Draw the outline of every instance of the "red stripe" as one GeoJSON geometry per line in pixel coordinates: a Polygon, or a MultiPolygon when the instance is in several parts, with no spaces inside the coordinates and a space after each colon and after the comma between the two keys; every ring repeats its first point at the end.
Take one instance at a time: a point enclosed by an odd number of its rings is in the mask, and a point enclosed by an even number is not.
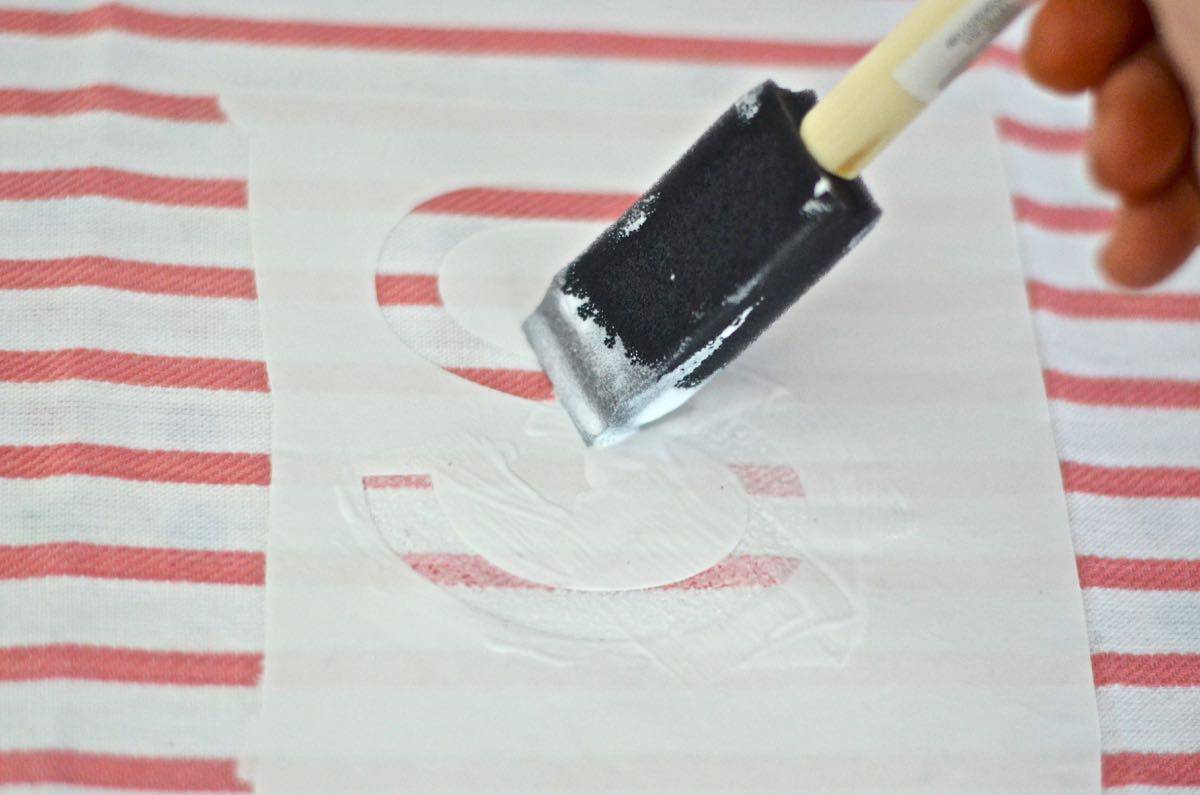
{"type": "Polygon", "coordinates": [[[172,757],[145,757],[95,753],[67,750],[26,750],[22,751],[0,751],[0,784],[64,784],[85,787],[104,787],[116,789],[144,789],[162,791],[235,792],[246,793],[253,791],[250,784],[238,777],[235,759],[172,757]]]}
{"type": "MultiPolygon", "coordinates": [[[[742,465],[734,464],[729,467],[737,476],[747,494],[758,496],[791,497],[804,497],[804,491],[797,472],[789,466],[753,465],[742,465]]],[[[429,489],[433,487],[432,478],[428,475],[404,475],[368,476],[363,479],[364,487],[368,489],[429,489]]]]}
{"type": "Polygon", "coordinates": [[[64,542],[13,546],[0,545],[0,580],[8,580],[53,577],[79,577],[126,580],[260,586],[264,584],[264,556],[262,552],[196,550],[169,548],[152,548],[104,545],[79,542],[64,542]]]}
{"type": "Polygon", "coordinates": [[[1100,319],[1120,319],[1195,322],[1200,322],[1200,294],[1178,293],[1130,293],[1114,291],[1068,289],[1029,279],[1027,286],[1031,307],[1070,317],[1100,319]]]}
{"type": "Polygon", "coordinates": [[[0,89],[0,115],[27,116],[57,116],[96,111],[108,111],[141,117],[174,121],[207,122],[219,122],[227,120],[214,96],[188,96],[148,92],[110,84],[98,84],[61,90],[0,89]]]}
{"type": "MultiPolygon", "coordinates": [[[[758,496],[803,497],[804,491],[797,472],[789,466],[768,465],[730,464],[730,468],[738,478],[744,490],[749,494],[758,496]]],[[[370,489],[432,489],[433,483],[430,475],[399,474],[401,475],[369,476],[363,479],[364,487],[370,489]]]]}
{"type": "Polygon", "coordinates": [[[468,368],[454,367],[446,370],[465,379],[493,389],[526,399],[541,401],[553,400],[553,388],[548,378],[542,371],[488,368],[468,368]]]}
{"type": "Polygon", "coordinates": [[[267,454],[149,450],[139,450],[113,446],[76,443],[40,446],[0,446],[0,478],[35,479],[68,475],[80,475],[150,482],[237,485],[268,485],[270,481],[270,458],[267,454]]]}
{"type": "Polygon", "coordinates": [[[241,268],[160,264],[116,259],[100,256],[82,256],[56,259],[24,260],[0,260],[0,289],[39,289],[81,286],[92,286],[147,293],[186,296],[243,299],[257,298],[253,269],[241,268]]]}
{"type": "Polygon", "coordinates": [[[565,191],[549,191],[493,188],[470,188],[437,195],[415,207],[412,212],[430,214],[446,214],[505,218],[612,221],[619,217],[639,198],[637,194],[601,192],[565,191]]]}
{"type": "Polygon", "coordinates": [[[1142,498],[1200,498],[1200,469],[1163,467],[1107,467],[1064,461],[1061,465],[1065,489],[1069,492],[1093,494],[1104,496],[1142,498]]]}
{"type": "Polygon", "coordinates": [[[1016,71],[1023,71],[1022,59],[1018,52],[998,44],[993,44],[982,54],[978,61],[978,65],[993,65],[1016,71]]]}
{"type": "Polygon", "coordinates": [[[797,472],[789,466],[741,464],[731,464],[730,468],[738,477],[744,491],[749,495],[792,498],[800,498],[805,496],[803,487],[797,472]]]}
{"type": "Polygon", "coordinates": [[[1087,405],[1174,409],[1200,409],[1200,382],[1152,379],[1108,378],[1079,376],[1046,369],[1044,376],[1048,397],[1053,400],[1059,400],[1087,405]]]}
{"type": "Polygon", "coordinates": [[[430,553],[426,554],[408,554],[403,556],[405,563],[427,580],[444,587],[457,587],[554,590],[548,586],[525,580],[496,567],[481,556],[464,554],[430,553]]]}
{"type": "Polygon", "coordinates": [[[40,200],[98,196],[130,201],[166,205],[223,208],[246,208],[246,186],[244,181],[231,179],[203,179],[157,176],[104,167],[85,168],[19,172],[0,172],[0,200],[40,200]]]}
{"type": "Polygon", "coordinates": [[[376,274],[377,302],[382,306],[408,305],[441,306],[442,301],[438,288],[438,280],[436,275],[418,274],[376,274]]]}
{"type": "Polygon", "coordinates": [[[1160,591],[1200,591],[1200,560],[1180,559],[1153,559],[1107,558],[1092,556],[1078,556],[1077,563],[1081,587],[1160,591]]]}
{"type": "Polygon", "coordinates": [[[1115,685],[1146,687],[1191,687],[1200,686],[1200,654],[1169,653],[1165,654],[1137,654],[1097,653],[1092,656],[1094,682],[1097,687],[1115,685]]]}
{"type": "Polygon", "coordinates": [[[761,556],[741,555],[728,557],[712,567],[680,582],[669,584],[661,588],[672,590],[707,590],[727,588],[772,587],[786,581],[797,568],[799,561],[793,558],[774,556],[761,556]]]}
{"type": "Polygon", "coordinates": [[[708,62],[850,65],[868,51],[870,44],[847,43],[843,44],[795,42],[744,38],[644,35],[608,32],[491,28],[459,28],[401,25],[381,25],[304,21],[275,21],[263,19],[171,14],[106,3],[87,10],[68,12],[9,10],[0,12],[0,30],[13,33],[65,36],[114,30],[157,38],[299,46],[438,53],[620,58],[708,62]]]}
{"type": "Polygon", "coordinates": [[[1084,130],[1046,127],[1028,124],[1009,117],[997,117],[996,122],[998,133],[1002,139],[1033,149],[1049,152],[1075,153],[1083,149],[1086,141],[1087,134],[1084,130]]]}
{"type": "Polygon", "coordinates": [[[1104,787],[1115,787],[1139,785],[1167,787],[1189,787],[1200,786],[1200,752],[1172,754],[1162,754],[1125,752],[1104,754],[1102,761],[1102,781],[1104,787]]]}
{"type": "MultiPolygon", "coordinates": [[[[67,36],[114,30],[155,38],[297,46],[477,55],[506,55],[615,58],[720,63],[772,64],[794,66],[851,66],[870,50],[871,43],[824,43],[745,38],[679,36],[586,31],[495,28],[459,28],[401,25],[380,25],[306,21],[275,21],[263,19],[171,14],[106,3],[87,10],[68,12],[13,10],[0,11],[0,31],[51,36],[67,36]]],[[[1010,69],[1020,68],[1017,53],[994,45],[981,60],[1010,69]]]]}
{"type": "MultiPolygon", "coordinates": [[[[556,590],[549,586],[525,580],[496,567],[482,556],[465,554],[428,553],[405,555],[403,559],[414,571],[434,583],[445,587],[556,590]]],[[[650,590],[709,590],[727,588],[771,587],[783,583],[795,570],[799,562],[791,558],[772,556],[730,556],[712,567],[689,578],[650,590]]]]}
{"type": "Polygon", "coordinates": [[[49,351],[0,351],[0,382],[41,383],[69,380],[83,380],[125,385],[265,392],[269,391],[267,371],[264,362],[245,360],[156,356],[90,349],[64,349],[49,351]]]}
{"type": "Polygon", "coordinates": [[[1112,225],[1115,215],[1111,209],[1098,207],[1047,204],[1022,196],[1013,196],[1014,209],[1017,220],[1029,223],[1052,231],[1068,233],[1098,233],[1108,230],[1112,225]]]}
{"type": "Polygon", "coordinates": [[[258,653],[222,653],[159,651],[66,644],[0,648],[0,681],[26,681],[60,679],[193,686],[213,685],[246,687],[256,685],[261,675],[262,655],[258,653]]]}
{"type": "Polygon", "coordinates": [[[433,485],[432,479],[429,475],[419,474],[401,474],[399,475],[369,476],[363,478],[364,488],[371,489],[390,490],[394,489],[405,490],[413,489],[422,490],[431,489],[433,485]]]}

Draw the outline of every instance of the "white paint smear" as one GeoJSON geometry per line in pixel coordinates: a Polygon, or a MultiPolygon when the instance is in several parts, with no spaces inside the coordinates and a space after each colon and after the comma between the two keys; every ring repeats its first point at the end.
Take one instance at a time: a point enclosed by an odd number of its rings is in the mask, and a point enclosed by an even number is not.
{"type": "Polygon", "coordinates": [[[639,435],[617,448],[586,448],[561,409],[535,414],[525,438],[508,439],[485,436],[470,439],[458,459],[435,468],[434,491],[455,530],[471,548],[502,569],[532,582],[580,590],[621,590],[653,587],[683,580],[713,566],[732,551],[745,532],[748,514],[747,498],[729,467],[699,447],[657,428],[639,435]]]}

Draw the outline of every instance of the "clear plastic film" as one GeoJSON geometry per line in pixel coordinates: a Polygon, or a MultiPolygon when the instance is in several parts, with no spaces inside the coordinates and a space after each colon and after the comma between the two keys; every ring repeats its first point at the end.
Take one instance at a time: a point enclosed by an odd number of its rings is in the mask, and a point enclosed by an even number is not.
{"type": "Polygon", "coordinates": [[[1086,637],[1056,460],[991,124],[978,114],[932,112],[913,143],[879,164],[870,186],[886,212],[878,230],[738,361],[680,411],[610,450],[586,450],[551,397],[513,324],[532,308],[550,275],[668,165],[738,92],[667,111],[615,112],[585,94],[569,115],[527,105],[515,88],[483,109],[342,98],[359,127],[312,122],[299,98],[227,97],[224,104],[251,135],[250,212],[275,419],[268,566],[268,637],[262,713],[251,752],[258,792],[384,791],[401,778],[416,792],[609,791],[880,791],[907,785],[929,791],[1090,791],[1098,785],[1098,743],[1086,637]]]}
{"type": "MultiPolygon", "coordinates": [[[[791,661],[837,662],[848,654],[864,621],[857,571],[862,526],[870,522],[895,533],[906,524],[899,497],[871,475],[869,445],[780,386],[744,367],[727,374],[693,405],[613,448],[585,448],[562,408],[555,405],[519,327],[557,269],[602,229],[605,222],[571,219],[582,202],[592,202],[597,216],[621,212],[622,194],[470,187],[426,199],[396,225],[382,246],[375,294],[389,327],[415,352],[473,387],[480,402],[526,400],[525,418],[500,427],[485,413],[466,416],[460,427],[423,449],[394,452],[362,466],[366,511],[385,542],[414,572],[458,599],[513,626],[539,631],[507,643],[563,646],[562,639],[628,641],[631,651],[667,665],[682,662],[689,647],[706,649],[686,675],[717,676],[729,666],[768,656],[767,647],[788,648],[791,661]],[[769,441],[771,428],[783,423],[804,429],[804,475],[769,441]],[[817,555],[809,547],[816,525],[834,546],[817,555]],[[520,206],[533,218],[507,219],[506,208],[520,206]],[[812,632],[811,644],[792,643],[812,632]]],[[[363,501],[349,494],[346,502],[362,516],[363,501]]]]}

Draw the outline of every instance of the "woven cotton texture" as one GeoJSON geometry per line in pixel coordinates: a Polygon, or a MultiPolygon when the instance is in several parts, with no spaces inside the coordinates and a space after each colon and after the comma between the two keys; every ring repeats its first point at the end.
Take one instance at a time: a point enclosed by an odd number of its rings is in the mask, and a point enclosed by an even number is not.
{"type": "MultiPolygon", "coordinates": [[[[222,112],[216,95],[230,83],[292,89],[279,76],[290,63],[337,68],[337,58],[400,58],[413,53],[565,59],[599,66],[616,62],[845,70],[885,27],[827,40],[769,41],[638,28],[637,20],[612,19],[568,32],[451,19],[378,22],[326,0],[254,5],[182,1],[148,6],[51,2],[0,10],[0,788],[244,792],[234,766],[255,700],[263,643],[262,593],[270,443],[269,392],[258,327],[248,222],[246,144],[222,112]]],[[[990,53],[983,66],[1005,150],[1023,260],[1062,466],[1090,632],[1103,738],[1105,787],[1132,792],[1200,792],[1200,263],[1151,293],[1120,294],[1105,286],[1090,264],[1111,218],[1111,202],[1089,186],[1081,159],[1086,108],[1037,93],[1017,72],[1014,35],[990,53]]],[[[379,287],[387,308],[434,302],[436,284],[411,279],[379,287]]],[[[426,211],[467,216],[495,210],[460,202],[426,211]]],[[[497,9],[480,4],[480,17],[495,21],[497,9]]]]}

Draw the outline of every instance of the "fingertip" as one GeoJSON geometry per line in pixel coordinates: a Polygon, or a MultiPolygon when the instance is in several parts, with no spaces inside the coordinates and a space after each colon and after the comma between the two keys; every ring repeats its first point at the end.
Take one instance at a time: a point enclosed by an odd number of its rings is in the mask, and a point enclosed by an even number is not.
{"type": "Polygon", "coordinates": [[[1115,233],[1101,253],[1100,267],[1107,280],[1116,286],[1133,290],[1147,288],[1159,283],[1172,273],[1182,262],[1175,263],[1168,260],[1148,260],[1138,249],[1138,245],[1130,246],[1127,238],[1115,233]]]}
{"type": "Polygon", "coordinates": [[[1159,192],[1177,176],[1187,160],[1192,134],[1192,121],[1184,93],[1158,47],[1150,46],[1118,65],[1097,90],[1093,126],[1087,141],[1088,162],[1093,176],[1099,184],[1131,197],[1144,197],[1159,192]]]}
{"type": "Polygon", "coordinates": [[[1148,40],[1153,32],[1152,19],[1142,0],[1047,0],[1034,18],[1022,56],[1025,69],[1033,79],[1050,89],[1068,93],[1075,93],[1096,86],[1119,60],[1148,40]]]}
{"type": "Polygon", "coordinates": [[[1181,178],[1162,193],[1143,202],[1124,207],[1119,210],[1108,243],[1101,254],[1100,265],[1107,276],[1118,285],[1131,288],[1147,287],[1162,281],[1186,261],[1200,244],[1200,190],[1193,179],[1181,178]]]}

